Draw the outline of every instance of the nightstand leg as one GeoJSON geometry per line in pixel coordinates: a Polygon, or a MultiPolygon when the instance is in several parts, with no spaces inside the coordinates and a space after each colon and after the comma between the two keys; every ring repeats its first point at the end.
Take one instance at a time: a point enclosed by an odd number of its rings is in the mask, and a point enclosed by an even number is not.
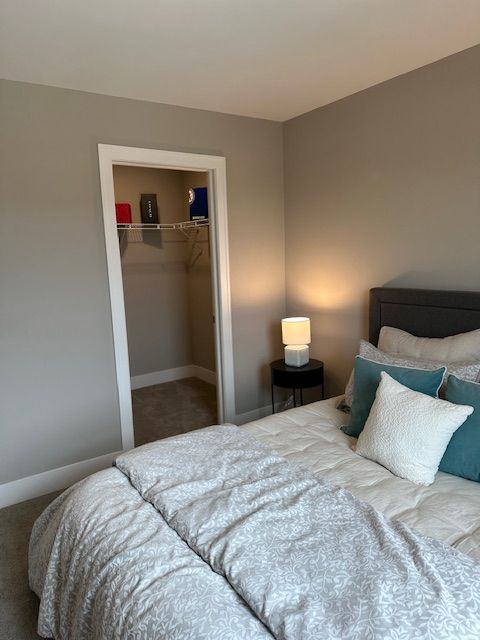
{"type": "Polygon", "coordinates": [[[301,406],[303,406],[303,388],[300,388],[300,398],[301,406]]]}
{"type": "Polygon", "coordinates": [[[292,389],[293,393],[293,405],[295,409],[297,405],[296,404],[296,389],[294,388],[292,389]]]}
{"type": "Polygon", "coordinates": [[[272,408],[272,414],[276,413],[275,412],[274,397],[274,386],[275,385],[271,384],[271,390],[272,408]]]}

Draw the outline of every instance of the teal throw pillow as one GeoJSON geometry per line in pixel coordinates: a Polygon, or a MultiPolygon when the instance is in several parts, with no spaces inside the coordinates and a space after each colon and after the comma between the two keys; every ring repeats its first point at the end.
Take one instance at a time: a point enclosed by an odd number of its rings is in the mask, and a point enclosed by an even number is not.
{"type": "Polygon", "coordinates": [[[474,411],[453,435],[440,463],[439,470],[480,483],[480,384],[462,380],[451,374],[448,379],[446,394],[446,400],[455,404],[466,404],[474,407],[474,411]]]}
{"type": "Polygon", "coordinates": [[[358,437],[362,431],[371,409],[380,380],[382,371],[388,373],[394,380],[415,391],[434,397],[438,397],[438,392],[442,384],[447,367],[444,367],[431,371],[374,362],[357,355],[355,362],[354,383],[354,396],[351,408],[349,424],[341,429],[349,436],[358,437]]]}

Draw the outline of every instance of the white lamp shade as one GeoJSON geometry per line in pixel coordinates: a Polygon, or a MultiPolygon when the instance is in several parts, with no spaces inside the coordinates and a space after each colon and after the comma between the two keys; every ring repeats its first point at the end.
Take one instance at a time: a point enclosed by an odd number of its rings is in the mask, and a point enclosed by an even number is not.
{"type": "Polygon", "coordinates": [[[288,345],[307,345],[311,343],[310,319],[305,317],[291,317],[282,319],[282,343],[288,345]]]}

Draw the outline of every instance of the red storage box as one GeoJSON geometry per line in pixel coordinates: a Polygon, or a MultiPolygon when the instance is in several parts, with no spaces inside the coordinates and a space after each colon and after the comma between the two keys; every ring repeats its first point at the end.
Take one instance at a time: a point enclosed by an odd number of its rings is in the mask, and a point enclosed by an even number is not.
{"type": "Polygon", "coordinates": [[[117,224],[131,224],[132,222],[131,205],[128,203],[115,203],[116,211],[116,218],[117,224]]]}

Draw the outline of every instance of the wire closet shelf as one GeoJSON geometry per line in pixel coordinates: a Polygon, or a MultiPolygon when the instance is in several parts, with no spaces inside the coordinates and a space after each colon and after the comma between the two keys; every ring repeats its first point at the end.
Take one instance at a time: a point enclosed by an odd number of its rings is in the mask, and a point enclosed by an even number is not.
{"type": "Polygon", "coordinates": [[[190,246],[190,258],[187,265],[188,270],[194,267],[203,254],[203,250],[199,245],[199,238],[200,228],[209,226],[209,219],[196,220],[170,223],[117,223],[117,230],[124,232],[119,235],[120,243],[122,237],[130,231],[135,231],[139,232],[143,231],[172,230],[178,230],[185,236],[190,246]]]}
{"type": "Polygon", "coordinates": [[[196,220],[171,223],[129,223],[127,224],[117,223],[117,228],[120,230],[131,230],[135,229],[140,230],[182,230],[195,229],[201,227],[209,226],[209,219],[203,219],[201,220],[196,220]]]}

